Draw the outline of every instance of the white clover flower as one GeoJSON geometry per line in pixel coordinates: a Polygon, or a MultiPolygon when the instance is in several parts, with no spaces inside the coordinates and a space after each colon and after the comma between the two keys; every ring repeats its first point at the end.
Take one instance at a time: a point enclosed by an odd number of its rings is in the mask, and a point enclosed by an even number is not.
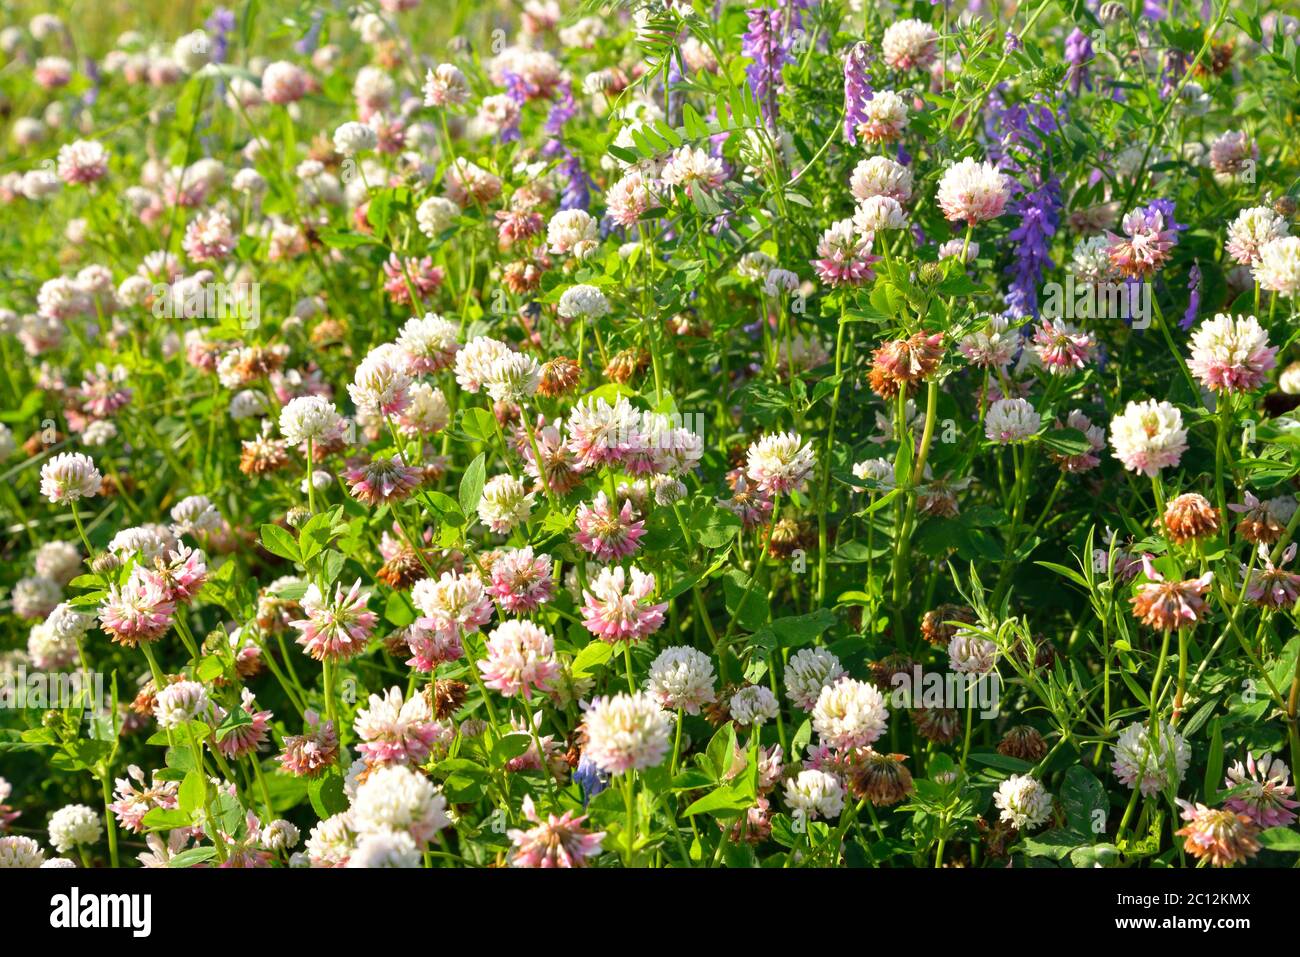
{"type": "Polygon", "coordinates": [[[993,671],[999,655],[998,647],[995,643],[965,629],[958,629],[951,639],[948,646],[950,668],[955,672],[963,674],[987,674],[993,671]]]}
{"type": "Polygon", "coordinates": [[[786,695],[795,705],[805,711],[811,711],[815,707],[823,689],[833,684],[846,674],[839,659],[824,647],[803,648],[791,655],[784,672],[786,695]]]}
{"type": "Polygon", "coordinates": [[[13,835],[9,836],[0,836],[0,870],[24,868],[36,869],[42,867],[45,860],[44,853],[37,842],[30,837],[13,835]]]}
{"type": "Polygon", "coordinates": [[[483,383],[493,401],[520,404],[535,394],[541,381],[541,367],[531,355],[515,352],[508,352],[490,360],[483,383]]]}
{"type": "Polygon", "coordinates": [[[464,75],[454,64],[443,63],[427,72],[423,90],[424,96],[424,105],[432,107],[439,107],[461,105],[469,100],[471,91],[464,75]]]}
{"type": "Polygon", "coordinates": [[[511,351],[506,344],[498,340],[479,335],[468,343],[456,353],[454,368],[456,380],[462,389],[471,393],[477,393],[484,387],[492,373],[493,366],[496,361],[510,355],[511,351]]]}
{"type": "Polygon", "coordinates": [[[431,435],[444,429],[450,421],[450,408],[443,391],[424,382],[416,382],[409,390],[410,401],[399,418],[398,430],[406,435],[431,435]]]}
{"type": "Polygon", "coordinates": [[[370,126],[364,123],[350,121],[342,124],[336,129],[333,135],[333,141],[335,149],[338,153],[348,156],[375,149],[378,143],[378,137],[376,131],[370,126]]]}
{"type": "Polygon", "coordinates": [[[664,167],[661,176],[662,181],[669,186],[681,187],[689,192],[697,186],[710,189],[720,187],[725,180],[725,170],[721,161],[702,149],[687,144],[675,150],[664,167]]]}
{"type": "Polygon", "coordinates": [[[306,856],[313,866],[332,867],[344,865],[356,845],[357,836],[353,823],[353,815],[350,810],[330,816],[316,824],[310,832],[305,845],[306,856]]]}
{"type": "Polygon", "coordinates": [[[985,434],[990,441],[1000,444],[1006,444],[1023,442],[1036,434],[1041,425],[1041,417],[1027,400],[1020,398],[1004,398],[993,402],[987,410],[985,420],[985,434]]]}
{"type": "Polygon", "coordinates": [[[425,776],[404,765],[389,765],[374,770],[358,788],[350,812],[355,829],[360,836],[386,831],[406,832],[417,845],[423,845],[449,824],[446,799],[425,776]]]}
{"type": "Polygon", "coordinates": [[[663,650],[651,664],[646,689],[656,696],[665,709],[680,709],[689,714],[698,714],[702,706],[713,702],[715,698],[714,682],[715,678],[712,662],[707,654],[688,646],[673,646],[663,650]]]}
{"type": "Polygon", "coordinates": [[[550,220],[547,231],[547,241],[551,252],[560,255],[572,255],[578,259],[584,259],[597,249],[599,242],[597,221],[583,209],[573,209],[558,212],[550,220]]]}
{"type": "Polygon", "coordinates": [[[70,542],[56,540],[44,543],[37,550],[34,561],[35,568],[38,575],[52,579],[61,585],[65,585],[80,572],[82,564],[82,557],[78,546],[70,542]]]}
{"type": "Polygon", "coordinates": [[[947,169],[941,178],[936,198],[946,218],[950,221],[964,221],[971,224],[992,219],[1001,215],[1010,196],[1010,180],[992,164],[967,157],[947,169]]]}
{"type": "Polygon", "coordinates": [[[455,202],[444,197],[430,197],[421,203],[416,212],[416,223],[421,233],[430,239],[435,239],[449,228],[462,209],[455,202]]]}
{"type": "Polygon", "coordinates": [[[611,774],[620,774],[630,770],[644,770],[662,763],[669,750],[670,737],[674,724],[672,715],[664,710],[654,696],[647,692],[637,692],[633,694],[620,693],[611,697],[595,698],[586,711],[585,718],[588,740],[584,753],[602,770],[611,774]]]}
{"type": "Polygon", "coordinates": [[[765,294],[771,297],[776,297],[783,293],[794,293],[799,290],[801,282],[797,274],[789,270],[774,266],[768,269],[763,279],[765,294]]]}
{"type": "Polygon", "coordinates": [[[1150,734],[1147,722],[1134,722],[1124,729],[1112,749],[1113,761],[1112,768],[1120,781],[1131,788],[1138,787],[1143,796],[1149,797],[1178,785],[1182,781],[1190,762],[1191,752],[1184,738],[1167,723],[1160,724],[1154,739],[1150,734]]]}
{"type": "Polygon", "coordinates": [[[892,198],[901,204],[911,199],[913,184],[913,174],[909,168],[885,156],[876,155],[859,162],[851,174],[850,189],[853,196],[861,202],[877,196],[892,198]]]}
{"type": "Polygon", "coordinates": [[[897,200],[886,196],[872,196],[858,205],[853,218],[854,228],[863,237],[874,237],[876,233],[885,230],[905,229],[908,224],[906,216],[897,200]]]}
{"type": "Polygon", "coordinates": [[[194,681],[184,680],[170,684],[156,694],[154,709],[154,714],[160,727],[166,729],[178,728],[189,721],[205,717],[211,709],[210,699],[204,686],[194,681]]]}
{"type": "Polygon", "coordinates": [[[62,589],[58,582],[40,575],[19,579],[13,586],[10,598],[14,614],[20,618],[29,619],[43,618],[52,612],[62,598],[62,589]]]}
{"type": "Polygon", "coordinates": [[[404,831],[394,831],[385,829],[371,832],[360,836],[347,861],[346,868],[419,868],[422,863],[422,854],[410,834],[404,831]]]}
{"type": "Polygon", "coordinates": [[[99,840],[103,832],[101,817],[95,810],[84,804],[69,804],[54,812],[49,821],[48,829],[51,845],[60,853],[65,853],[80,845],[93,845],[99,840]]]}
{"type": "Polygon", "coordinates": [[[88,447],[96,448],[105,446],[119,435],[116,425],[110,420],[94,420],[84,429],[81,435],[82,442],[88,447]]]}
{"type": "Polygon", "coordinates": [[[822,770],[811,769],[801,771],[796,777],[787,779],[785,787],[785,800],[795,814],[805,818],[820,818],[830,820],[838,817],[843,809],[843,787],[836,776],[822,770]]]}
{"type": "Polygon", "coordinates": [[[1225,250],[1236,263],[1247,266],[1254,266],[1259,260],[1262,247],[1274,240],[1284,238],[1289,232],[1288,221],[1266,205],[1242,210],[1228,227],[1225,250]]]}
{"type": "Polygon", "coordinates": [[[746,474],[761,491],[772,494],[782,494],[802,487],[815,466],[815,459],[811,444],[805,443],[797,433],[788,432],[766,435],[752,444],[747,451],[746,474]]]}
{"type": "Polygon", "coordinates": [[[169,512],[178,534],[200,535],[221,529],[223,519],[206,495],[192,495],[181,500],[169,512]]]}
{"type": "Polygon", "coordinates": [[[101,474],[90,457],[80,453],[60,453],[48,460],[41,468],[41,493],[52,503],[75,502],[81,499],[98,495],[103,479],[101,474]]]}
{"type": "Polygon", "coordinates": [[[935,57],[938,35],[931,25],[915,19],[900,19],[885,29],[881,42],[882,53],[886,63],[895,70],[928,67],[935,57]]]}
{"type": "Polygon", "coordinates": [[[611,312],[609,303],[603,292],[594,286],[586,284],[578,284],[567,289],[562,295],[557,307],[558,315],[568,319],[598,319],[611,312]]]}
{"type": "Polygon", "coordinates": [[[1052,798],[1040,781],[1029,774],[1012,776],[1001,782],[994,796],[994,803],[999,808],[1001,820],[1020,830],[1031,830],[1045,824],[1052,812],[1052,798]]]}
{"type": "Polygon", "coordinates": [[[1253,276],[1262,289],[1290,298],[1300,297],[1300,237],[1288,236],[1271,240],[1260,247],[1258,260],[1253,267],[1253,276]]]}
{"type": "Polygon", "coordinates": [[[407,357],[408,370],[414,373],[436,372],[451,362],[459,347],[458,336],[459,330],[456,324],[435,313],[428,313],[421,317],[413,317],[403,324],[396,342],[407,357]]]}
{"type": "Polygon", "coordinates": [[[1106,235],[1096,235],[1079,240],[1075,245],[1072,252],[1070,268],[1076,278],[1085,283],[1099,283],[1107,281],[1112,276],[1113,268],[1109,254],[1110,243],[1106,235]]]}
{"type": "Polygon", "coordinates": [[[354,374],[354,382],[348,386],[349,394],[360,412],[372,415],[386,415],[401,412],[408,400],[407,392],[412,380],[406,369],[406,363],[401,350],[396,344],[389,343],[372,349],[358,366],[354,374]]]}
{"type": "Polygon", "coordinates": [[[477,513],[481,521],[491,530],[498,533],[507,533],[515,527],[527,521],[535,500],[535,493],[528,492],[524,482],[507,474],[492,477],[484,486],[481,498],[477,506],[477,513]]]}
{"type": "Polygon", "coordinates": [[[63,602],[56,606],[46,619],[45,624],[53,636],[62,641],[70,641],[74,642],[85,634],[93,623],[94,619],[93,615],[80,613],[70,604],[63,602]]]}
{"type": "Polygon", "coordinates": [[[871,744],[884,733],[889,715],[882,694],[873,685],[842,676],[833,683],[823,687],[811,712],[813,729],[818,732],[823,742],[832,748],[847,750],[871,744]]]}
{"type": "Polygon", "coordinates": [[[300,831],[292,822],[282,819],[277,819],[264,826],[260,833],[260,839],[263,846],[272,851],[279,852],[287,851],[298,845],[300,838],[300,831]]]}
{"type": "Polygon", "coordinates": [[[884,458],[876,458],[855,463],[852,467],[852,474],[859,479],[872,482],[885,489],[894,489],[896,479],[892,462],[884,458]]]}
{"type": "Polygon", "coordinates": [[[333,403],[321,396],[310,395],[292,399],[282,409],[279,418],[280,431],[289,444],[298,445],[309,441],[318,442],[336,437],[342,429],[342,420],[333,403]]]}
{"type": "Polygon", "coordinates": [[[1114,454],[1129,470],[1154,477],[1163,468],[1177,466],[1187,446],[1187,431],[1183,427],[1181,412],[1177,407],[1165,401],[1148,400],[1144,402],[1130,402],[1122,413],[1113,418],[1110,427],[1110,439],[1114,454]]]}
{"type": "Polygon", "coordinates": [[[729,711],[732,718],[740,725],[758,727],[776,718],[779,712],[779,703],[770,689],[761,685],[746,685],[733,695],[729,703],[729,711]]]}

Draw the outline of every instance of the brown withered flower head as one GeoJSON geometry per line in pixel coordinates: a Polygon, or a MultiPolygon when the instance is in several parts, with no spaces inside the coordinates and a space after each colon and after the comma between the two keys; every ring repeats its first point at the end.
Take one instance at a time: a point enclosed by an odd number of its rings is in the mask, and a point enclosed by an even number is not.
{"type": "Polygon", "coordinates": [[[463,682],[447,679],[436,679],[424,688],[422,693],[435,717],[440,720],[447,720],[460,710],[467,696],[469,686],[463,682]]]}
{"type": "Polygon", "coordinates": [[[1036,763],[1047,753],[1048,747],[1041,734],[1033,727],[1026,725],[1017,725],[1007,731],[997,746],[997,752],[1002,755],[1036,763]]]}
{"type": "Polygon", "coordinates": [[[537,390],[538,394],[548,398],[557,397],[576,390],[581,374],[581,370],[577,362],[565,356],[559,356],[548,361],[542,366],[541,379],[537,390]]]}
{"type": "Polygon", "coordinates": [[[925,613],[920,624],[922,636],[932,645],[946,648],[958,629],[956,625],[948,622],[976,623],[976,616],[973,610],[967,606],[949,603],[944,603],[925,613]]]}
{"type": "Polygon", "coordinates": [[[626,384],[646,370],[650,363],[650,354],[643,349],[631,347],[619,351],[611,357],[604,371],[606,378],[615,383],[626,384]]]}
{"type": "Polygon", "coordinates": [[[961,720],[958,710],[949,708],[917,708],[910,711],[911,718],[918,733],[927,740],[940,744],[948,743],[955,738],[961,725],[961,720]]]}
{"type": "Polygon", "coordinates": [[[1181,581],[1168,582],[1157,572],[1148,556],[1143,556],[1143,567],[1149,582],[1138,586],[1136,594],[1130,599],[1134,616],[1144,624],[1154,629],[1170,631],[1196,623],[1202,616],[1206,607],[1204,597],[1213,579],[1213,572],[1208,572],[1200,578],[1181,581]]]}
{"type": "Polygon", "coordinates": [[[916,663],[910,656],[902,652],[895,652],[877,661],[870,662],[868,666],[873,683],[882,689],[890,689],[895,675],[910,675],[916,663]]]}
{"type": "Polygon", "coordinates": [[[540,288],[541,281],[546,269],[534,260],[519,260],[507,264],[502,271],[502,282],[514,295],[521,295],[534,292],[540,288]]]}
{"type": "Polygon", "coordinates": [[[266,475],[287,467],[289,460],[284,442],[262,434],[253,440],[243,441],[239,468],[242,473],[252,476],[266,475]]]}
{"type": "Polygon", "coordinates": [[[1262,544],[1271,546],[1281,537],[1285,526],[1267,502],[1262,502],[1251,493],[1246,491],[1244,504],[1231,503],[1227,506],[1229,510],[1241,516],[1235,529],[1239,536],[1254,545],[1262,544]]]}
{"type": "Polygon", "coordinates": [[[416,582],[427,576],[418,553],[408,545],[403,544],[377,571],[376,577],[395,590],[406,591],[416,582]]]}
{"type": "Polygon", "coordinates": [[[878,807],[890,806],[903,800],[913,791],[912,777],[903,763],[908,756],[899,754],[881,754],[867,747],[853,756],[848,766],[848,783],[853,794],[860,799],[869,800],[872,805],[878,807]]]}
{"type": "Polygon", "coordinates": [[[1219,531],[1220,523],[1218,512],[1203,495],[1196,493],[1186,493],[1176,497],[1169,502],[1163,517],[1163,524],[1171,540],[1179,545],[1215,535],[1219,531]]]}
{"type": "Polygon", "coordinates": [[[731,699],[743,685],[730,682],[721,689],[715,701],[705,706],[702,712],[709,722],[718,728],[730,719],[729,703],[731,699]]]}
{"type": "Polygon", "coordinates": [[[692,309],[673,315],[666,320],[667,329],[676,336],[708,337],[712,330],[711,325],[707,320],[701,319],[692,309]]]}
{"type": "Polygon", "coordinates": [[[1207,53],[1196,66],[1195,75],[1204,77],[1209,75],[1220,76],[1226,72],[1231,66],[1234,54],[1234,44],[1230,42],[1212,43],[1207,53]]]}
{"type": "Polygon", "coordinates": [[[1008,849],[1015,841],[1018,836],[1018,831],[1012,824],[1002,821],[999,817],[991,826],[982,816],[976,819],[976,825],[981,837],[981,841],[986,858],[990,860],[1005,860],[1008,856],[1008,849]]]}
{"type": "Polygon", "coordinates": [[[347,327],[344,322],[328,316],[319,322],[311,329],[310,340],[313,346],[320,347],[334,346],[344,342],[347,335],[347,327]]]}
{"type": "Polygon", "coordinates": [[[806,547],[810,542],[811,526],[806,526],[793,518],[779,518],[772,527],[769,551],[772,556],[779,559],[789,558],[797,549],[806,547]]]}
{"type": "Polygon", "coordinates": [[[889,399],[896,397],[902,389],[910,394],[915,391],[917,384],[935,373],[943,356],[943,335],[939,333],[929,335],[917,333],[904,340],[897,340],[885,343],[874,351],[868,379],[871,389],[882,398],[889,399]]]}

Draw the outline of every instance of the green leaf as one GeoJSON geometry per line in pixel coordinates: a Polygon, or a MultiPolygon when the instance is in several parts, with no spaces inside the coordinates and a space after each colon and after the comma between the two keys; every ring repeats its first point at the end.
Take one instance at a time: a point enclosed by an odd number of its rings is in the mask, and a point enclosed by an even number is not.
{"type": "Polygon", "coordinates": [[[462,513],[468,517],[475,514],[480,500],[485,482],[485,454],[481,452],[466,469],[459,486],[459,502],[462,513]]]}
{"type": "Polygon", "coordinates": [[[1025,837],[1023,843],[1027,854],[1031,857],[1043,857],[1059,861],[1070,855],[1076,849],[1090,843],[1084,835],[1072,830],[1061,828],[1054,828],[1039,835],[1025,837]]]}
{"type": "Polygon", "coordinates": [[[1065,456],[1072,456],[1085,454],[1091,451],[1093,445],[1082,431],[1072,428],[1050,429],[1038,438],[1042,444],[1052,451],[1065,456]]]}
{"type": "Polygon", "coordinates": [[[1271,850],[1293,853],[1300,853],[1300,832],[1282,827],[1276,827],[1265,830],[1257,836],[1261,845],[1271,850]]]}
{"type": "Polygon", "coordinates": [[[1017,774],[1027,773],[1033,769],[1033,765],[1027,761],[993,752],[972,752],[969,757],[978,763],[1017,774]]]}
{"type": "Polygon", "coordinates": [[[692,509],[689,525],[693,540],[702,547],[710,550],[721,548],[727,544],[739,533],[742,523],[740,517],[726,509],[711,504],[700,508],[692,509]]]}
{"type": "Polygon", "coordinates": [[[489,412],[481,408],[471,407],[463,411],[461,421],[461,427],[470,437],[483,442],[490,442],[495,438],[497,426],[494,416],[489,412]]]}
{"type": "Polygon", "coordinates": [[[224,671],[224,665],[218,657],[210,655],[202,658],[199,663],[195,673],[199,680],[206,683],[214,680],[222,675],[224,671]]]}
{"type": "Polygon", "coordinates": [[[295,562],[300,561],[300,552],[297,542],[289,532],[280,526],[272,524],[263,524],[260,531],[262,546],[270,553],[295,562]]]}
{"type": "Polygon", "coordinates": [[[207,779],[200,771],[192,770],[185,775],[178,791],[178,802],[181,810],[190,815],[203,806],[206,797],[207,779]]]}
{"type": "Polygon", "coordinates": [[[751,584],[750,578],[738,569],[731,569],[723,579],[726,610],[734,616],[740,626],[750,632],[756,631],[770,620],[770,606],[765,589],[758,583],[751,584]]]}
{"type": "Polygon", "coordinates": [[[321,820],[348,809],[349,802],[344,791],[342,777],[335,772],[313,780],[308,784],[308,795],[313,808],[321,820]]]}
{"type": "Polygon", "coordinates": [[[1105,823],[1105,814],[1108,804],[1104,786],[1098,778],[1081,765],[1072,765],[1067,771],[1059,793],[1062,807],[1071,828],[1085,834],[1099,833],[1097,825],[1105,823]]]}
{"type": "Polygon", "coordinates": [[[603,666],[611,659],[614,645],[598,639],[592,641],[583,648],[574,659],[570,671],[575,678],[591,675],[594,669],[603,666]]]}
{"type": "Polygon", "coordinates": [[[1211,725],[1211,737],[1207,759],[1204,783],[1204,793],[1207,803],[1216,803],[1219,785],[1223,778],[1224,748],[1220,718],[1216,717],[1211,725]]]}
{"type": "Polygon", "coordinates": [[[191,826],[191,818],[188,813],[178,809],[153,808],[143,817],[143,823],[146,829],[150,831],[172,830],[176,828],[191,826]]]}
{"type": "Polygon", "coordinates": [[[171,857],[167,862],[167,868],[188,868],[213,859],[216,855],[216,846],[206,846],[187,849],[171,857]]]}

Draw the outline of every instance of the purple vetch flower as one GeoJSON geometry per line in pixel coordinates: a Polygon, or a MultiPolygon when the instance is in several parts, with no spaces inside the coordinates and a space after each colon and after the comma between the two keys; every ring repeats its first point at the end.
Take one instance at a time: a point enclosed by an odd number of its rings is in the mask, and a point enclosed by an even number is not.
{"type": "MultiPolygon", "coordinates": [[[[558,85],[556,99],[549,112],[543,128],[550,137],[541,150],[541,154],[547,159],[560,158],[557,170],[563,180],[560,203],[560,210],[581,209],[586,210],[589,206],[592,181],[585,172],[579,158],[567,148],[563,140],[564,126],[577,114],[577,106],[573,96],[571,82],[565,81],[558,85]]],[[[510,74],[506,79],[510,83],[510,74]]]]}
{"type": "Polygon", "coordinates": [[[1065,48],[1065,58],[1070,64],[1068,74],[1071,94],[1077,97],[1084,86],[1091,91],[1092,85],[1088,64],[1094,59],[1094,52],[1089,36],[1076,27],[1066,39],[1065,48]]]}
{"type": "Polygon", "coordinates": [[[1179,324],[1181,329],[1185,331],[1190,329],[1195,323],[1198,316],[1201,297],[1201,287],[1202,275],[1198,262],[1194,262],[1189,272],[1188,282],[1189,296],[1189,303],[1182,319],[1179,324]]]}
{"type": "Polygon", "coordinates": [[[311,13],[312,22],[306,34],[294,44],[295,51],[304,56],[309,56],[316,51],[323,23],[323,14],[318,10],[311,13]]]}
{"type": "Polygon", "coordinates": [[[1014,198],[1008,205],[1008,210],[1020,216],[1020,222],[1007,236],[1015,246],[1014,259],[1005,271],[1013,277],[1005,298],[1007,305],[1007,314],[1012,317],[1036,316],[1038,312],[1038,291],[1042,276],[1055,265],[1049,253],[1051,240],[1059,225],[1062,206],[1060,181],[1053,175],[1035,189],[1014,198]]]}
{"type": "Polygon", "coordinates": [[[986,122],[986,131],[991,142],[989,156],[1012,180],[1012,197],[1005,208],[1020,220],[1007,237],[1013,246],[1013,260],[1003,271],[1012,278],[1004,299],[1007,305],[1006,314],[1013,318],[1037,315],[1039,289],[1044,273],[1055,266],[1049,252],[1052,239],[1059,227],[1063,207],[1061,183],[1058,177],[1050,172],[1050,149],[1043,139],[1059,126],[1058,115],[1041,102],[1006,105],[1000,89],[990,100],[991,111],[986,122]]]}
{"type": "Polygon", "coordinates": [[[87,106],[93,106],[98,98],[101,75],[98,65],[94,59],[87,57],[84,62],[84,72],[91,84],[82,97],[82,102],[87,106]]]}
{"type": "Polygon", "coordinates": [[[576,103],[572,95],[572,87],[570,82],[566,80],[559,84],[557,88],[558,95],[548,114],[542,130],[552,138],[543,148],[543,155],[556,155],[562,146],[560,142],[564,127],[577,113],[576,103]]]}
{"type": "Polygon", "coordinates": [[[742,40],[742,53],[753,61],[746,69],[747,82],[769,127],[775,129],[778,115],[777,97],[782,88],[781,72],[784,65],[792,61],[789,52],[789,39],[783,36],[780,10],[756,8],[747,11],[749,27],[742,40]]]}
{"type": "Polygon", "coordinates": [[[1165,56],[1161,77],[1160,97],[1165,100],[1174,93],[1187,69],[1188,64],[1186,55],[1177,49],[1170,49],[1165,56]]]}
{"type": "Polygon", "coordinates": [[[869,67],[872,57],[869,45],[863,40],[854,45],[845,58],[844,72],[845,88],[845,108],[844,131],[845,138],[850,145],[857,145],[857,127],[866,121],[865,104],[872,98],[873,93],[868,74],[869,67]]]}
{"type": "Polygon", "coordinates": [[[565,147],[563,151],[564,158],[556,168],[563,180],[559,206],[560,210],[582,209],[586,210],[590,204],[590,188],[593,181],[587,176],[579,158],[565,147]]]}
{"type": "Polygon", "coordinates": [[[204,24],[208,31],[212,42],[211,61],[215,63],[224,63],[229,50],[229,34],[236,29],[236,18],[233,12],[224,6],[218,6],[204,24]]]}

